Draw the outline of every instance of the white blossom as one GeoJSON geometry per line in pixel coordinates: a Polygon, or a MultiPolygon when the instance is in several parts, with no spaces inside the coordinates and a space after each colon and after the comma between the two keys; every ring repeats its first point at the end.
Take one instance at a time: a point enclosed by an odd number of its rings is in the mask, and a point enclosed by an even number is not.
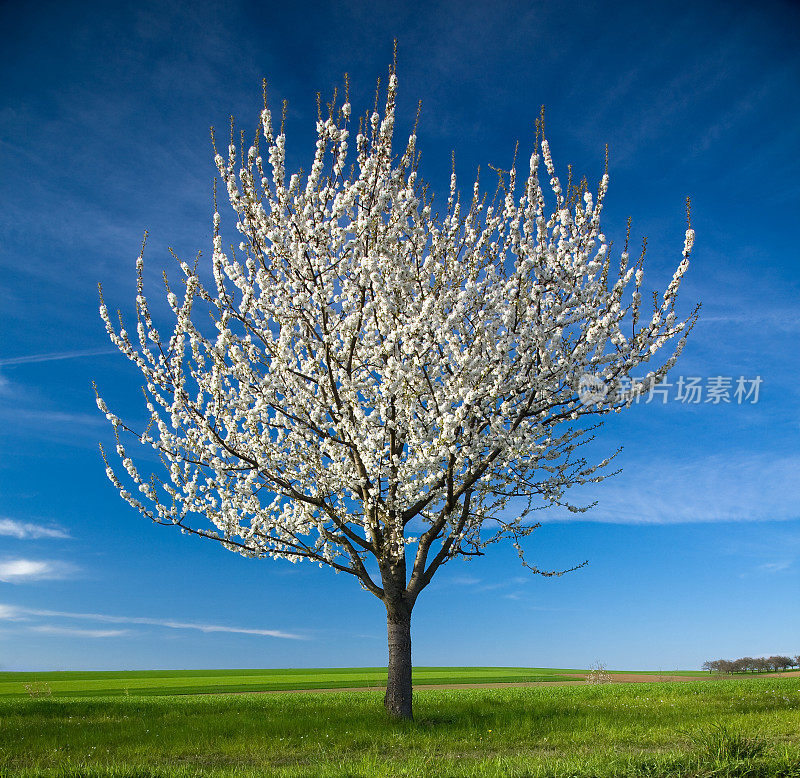
{"type": "MultiPolygon", "coordinates": [[[[592,466],[575,451],[591,437],[581,418],[626,407],[613,393],[588,408],[576,392],[581,376],[594,375],[616,385],[672,342],[671,351],[628,395],[632,398],[660,381],[681,350],[697,314],[678,320],[673,309],[695,235],[689,228],[679,266],[652,314],[639,322],[643,276],[641,264],[629,266],[626,252],[615,265],[599,220],[609,180],[605,174],[596,194],[563,191],[546,138],[532,155],[524,182],[513,169],[504,175],[502,199],[487,205],[476,179],[470,200],[460,201],[454,172],[445,211],[440,213],[418,175],[415,133],[400,151],[393,148],[397,79],[392,73],[384,108],[364,121],[350,149],[350,103],[317,123],[317,142],[309,172],[286,175],[286,135],[275,135],[269,109],[260,115],[265,155],[254,142],[238,171],[236,146],[214,159],[237,221],[242,243],[236,252],[223,248],[220,214],[213,214],[213,250],[209,271],[182,262],[183,294],[166,290],[175,325],[165,340],[155,328],[144,292],[142,255],[137,262],[137,341],[113,323],[102,299],[100,312],[112,343],[143,372],[150,424],[137,438],[158,453],[166,468],[160,476],[143,476],[120,441],[117,451],[129,482],[125,486],[110,465],[106,472],[124,499],[150,519],[216,540],[245,556],[309,559],[355,575],[365,588],[382,597],[409,544],[416,545],[407,583],[412,602],[442,562],[455,556],[480,554],[487,545],[508,537],[515,546],[537,526],[527,517],[537,506],[562,505],[577,513],[587,508],[566,502],[568,487],[602,479],[610,459],[592,466]],[[376,558],[383,581],[372,580],[366,558],[376,558]]],[[[98,398],[98,406],[119,433],[132,433],[98,398]]]]}

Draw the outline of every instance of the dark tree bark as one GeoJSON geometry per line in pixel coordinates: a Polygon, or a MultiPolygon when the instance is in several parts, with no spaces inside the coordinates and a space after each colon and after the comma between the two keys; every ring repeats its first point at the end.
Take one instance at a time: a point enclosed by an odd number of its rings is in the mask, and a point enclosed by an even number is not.
{"type": "Polygon", "coordinates": [[[411,642],[411,615],[414,599],[408,591],[406,578],[407,574],[405,554],[402,550],[400,556],[389,561],[381,570],[383,586],[383,599],[387,613],[388,655],[388,667],[387,686],[384,701],[385,708],[390,717],[398,719],[412,719],[412,665],[411,642]]]}
{"type": "Polygon", "coordinates": [[[412,665],[411,642],[411,612],[387,615],[388,637],[388,672],[387,685],[384,703],[386,711],[391,717],[399,719],[412,719],[412,665]]]}

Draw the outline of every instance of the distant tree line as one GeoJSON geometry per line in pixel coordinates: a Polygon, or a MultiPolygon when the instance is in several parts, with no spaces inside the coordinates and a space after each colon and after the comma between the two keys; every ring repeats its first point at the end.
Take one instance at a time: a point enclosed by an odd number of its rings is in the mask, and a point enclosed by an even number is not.
{"type": "Polygon", "coordinates": [[[777,672],[800,666],[800,655],[792,657],[788,656],[777,655],[768,657],[744,657],[733,660],[720,659],[707,661],[702,664],[701,669],[711,672],[728,673],[744,673],[777,672]]]}

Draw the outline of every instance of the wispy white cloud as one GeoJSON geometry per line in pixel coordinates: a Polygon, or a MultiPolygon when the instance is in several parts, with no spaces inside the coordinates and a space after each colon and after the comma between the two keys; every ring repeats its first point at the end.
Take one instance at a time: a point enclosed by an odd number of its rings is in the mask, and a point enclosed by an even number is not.
{"type": "Polygon", "coordinates": [[[116,637],[129,634],[128,630],[109,629],[105,630],[101,629],[87,629],[66,627],[62,627],[54,625],[44,624],[29,627],[29,631],[41,634],[69,637],[78,637],[99,638],[116,637]]]}
{"type": "Polygon", "coordinates": [[[64,352],[55,352],[6,358],[0,360],[0,367],[44,362],[113,354],[118,353],[116,349],[104,348],[106,349],[96,349],[80,350],[64,352]]]}
{"type": "Polygon", "coordinates": [[[144,617],[117,616],[97,613],[85,613],[27,608],[0,604],[0,619],[11,620],[17,620],[21,617],[28,617],[32,616],[92,621],[104,623],[141,625],[162,627],[179,630],[195,630],[207,633],[227,633],[251,635],[300,640],[306,639],[302,635],[276,630],[249,628],[193,622],[186,622],[168,619],[159,619],[144,617]]]}
{"type": "MultiPolygon", "coordinates": [[[[509,578],[496,581],[487,582],[483,579],[467,574],[455,574],[444,577],[435,583],[442,586],[462,586],[471,587],[474,592],[489,592],[521,586],[530,582],[530,579],[523,576],[516,576],[509,578]]],[[[522,595],[518,593],[503,594],[503,596],[512,599],[519,599],[522,595]]]]}
{"type": "Polygon", "coordinates": [[[54,580],[68,577],[77,571],[76,567],[65,562],[45,560],[35,560],[18,558],[12,559],[0,560],[0,581],[7,583],[23,583],[44,580],[54,580]]]}
{"type": "Polygon", "coordinates": [[[537,605],[531,596],[522,592],[517,591],[502,595],[503,598],[521,603],[525,610],[541,612],[555,612],[578,611],[582,609],[578,608],[545,606],[537,605]]]}
{"type": "Polygon", "coordinates": [[[505,588],[512,585],[512,581],[508,580],[504,580],[481,585],[477,587],[476,591],[494,591],[500,589],[505,588]]]}
{"type": "Polygon", "coordinates": [[[17,608],[17,607],[5,604],[0,604],[0,621],[25,621],[29,618],[23,614],[22,615],[21,609],[17,608]]]}
{"type": "Polygon", "coordinates": [[[786,560],[774,561],[763,564],[758,567],[758,570],[769,573],[777,573],[788,569],[792,566],[793,560],[788,559],[786,560]]]}
{"type": "Polygon", "coordinates": [[[0,535],[9,536],[21,539],[62,538],[70,538],[69,534],[65,531],[56,527],[41,526],[36,524],[0,517],[0,535]]]}
{"type": "Polygon", "coordinates": [[[0,426],[16,438],[23,439],[29,442],[40,439],[56,442],[62,446],[96,449],[98,440],[110,427],[101,413],[76,413],[25,407],[10,402],[0,404],[0,426]]]}
{"type": "Polygon", "coordinates": [[[769,309],[744,311],[740,306],[731,312],[723,314],[702,314],[702,324],[726,324],[737,327],[745,324],[754,327],[768,327],[790,332],[800,330],[800,314],[797,310],[773,307],[769,309]]]}
{"type": "Polygon", "coordinates": [[[732,453],[682,460],[662,460],[645,463],[623,463],[623,472],[595,487],[576,490],[569,497],[580,504],[587,504],[596,499],[599,504],[585,513],[572,514],[559,510],[544,510],[537,518],[543,521],[590,521],[627,524],[705,523],[727,521],[785,521],[800,518],[800,482],[797,478],[800,456],[780,456],[757,453],[732,453]]]}
{"type": "Polygon", "coordinates": [[[461,575],[456,574],[442,578],[438,583],[443,585],[464,586],[473,586],[481,583],[482,579],[467,574],[461,575]]]}
{"type": "Polygon", "coordinates": [[[75,425],[85,428],[89,426],[101,426],[106,424],[105,419],[99,414],[74,413],[36,409],[8,408],[0,410],[0,418],[7,423],[15,422],[28,428],[34,425],[48,425],[52,428],[61,428],[65,425],[75,425]]]}
{"type": "MultiPolygon", "coordinates": [[[[774,77],[768,79],[741,94],[740,98],[731,105],[714,120],[696,140],[690,152],[695,155],[701,155],[717,143],[735,128],[758,113],[763,103],[769,99],[775,97],[775,93],[782,91],[785,81],[783,77],[774,77]]],[[[778,72],[773,75],[778,76],[778,72]]]]}

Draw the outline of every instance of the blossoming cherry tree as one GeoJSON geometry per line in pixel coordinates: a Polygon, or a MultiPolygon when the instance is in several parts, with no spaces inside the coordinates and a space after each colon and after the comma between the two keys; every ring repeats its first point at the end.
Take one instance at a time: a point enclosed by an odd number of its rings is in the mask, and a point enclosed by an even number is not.
{"type": "Polygon", "coordinates": [[[585,184],[561,186],[542,131],[523,175],[514,167],[502,173],[494,200],[488,200],[476,179],[469,199],[461,201],[454,173],[441,212],[419,177],[416,127],[399,153],[393,148],[397,77],[391,70],[383,111],[365,115],[353,140],[349,101],[319,116],[313,163],[307,173],[287,174],[284,125],[277,132],[265,100],[259,137],[215,157],[242,238],[238,249],[223,247],[220,213],[214,212],[211,268],[179,262],[184,284],[179,294],[164,283],[175,324],[167,337],[159,334],[144,291],[143,256],[139,255],[136,334],[112,322],[101,292],[101,314],[112,342],[143,374],[149,423],[144,431],[131,429],[98,398],[98,405],[114,427],[122,470],[106,469],[123,499],[151,520],[214,541],[244,556],[314,561],[351,576],[386,605],[389,653],[385,708],[396,718],[412,716],[411,614],[418,597],[444,563],[459,557],[479,555],[491,544],[507,540],[536,574],[559,575],[527,563],[520,542],[537,527],[528,514],[539,506],[560,505],[582,511],[564,499],[567,487],[603,479],[609,459],[591,465],[575,450],[592,437],[583,417],[621,410],[627,403],[614,391],[669,343],[668,352],[629,392],[628,401],[663,378],[682,350],[697,310],[681,321],[675,313],[676,294],[688,264],[694,233],[688,228],[681,260],[669,284],[646,314],[642,307],[643,258],[631,261],[626,248],[615,261],[599,222],[609,177],[605,173],[594,196],[585,184]],[[149,473],[133,462],[124,441],[129,435],[156,452],[165,470],[149,473]],[[577,390],[586,375],[603,388],[587,402],[577,390]]]}

